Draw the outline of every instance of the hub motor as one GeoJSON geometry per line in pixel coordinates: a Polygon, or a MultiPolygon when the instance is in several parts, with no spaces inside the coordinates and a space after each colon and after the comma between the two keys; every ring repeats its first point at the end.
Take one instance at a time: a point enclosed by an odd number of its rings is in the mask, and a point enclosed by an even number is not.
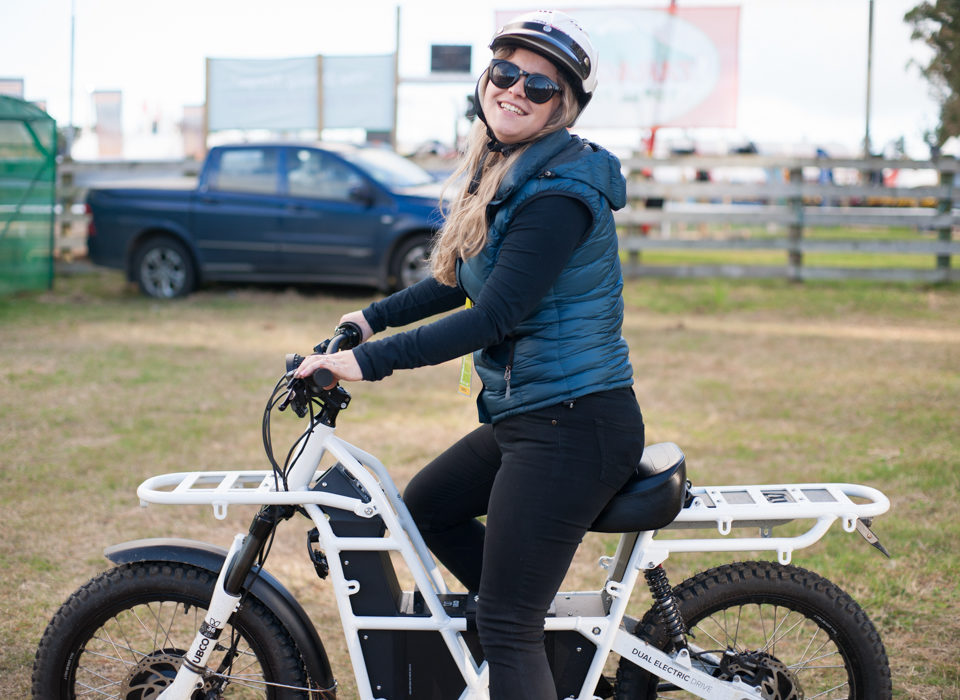
{"type": "Polygon", "coordinates": [[[745,683],[760,688],[765,700],[804,700],[803,691],[795,675],[781,662],[771,655],[761,652],[749,652],[738,654],[725,654],[721,662],[720,677],[726,680],[731,680],[737,675],[745,683]]]}

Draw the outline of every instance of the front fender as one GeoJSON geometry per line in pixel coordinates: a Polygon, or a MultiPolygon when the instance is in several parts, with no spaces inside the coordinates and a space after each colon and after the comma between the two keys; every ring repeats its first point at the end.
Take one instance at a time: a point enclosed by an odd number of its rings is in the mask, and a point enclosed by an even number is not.
{"type": "MultiPolygon", "coordinates": [[[[288,590],[274,577],[264,570],[249,584],[258,568],[254,567],[244,587],[249,586],[250,593],[267,607],[290,634],[298,648],[309,676],[323,688],[333,688],[335,682],[324,647],[310,618],[288,590]]],[[[218,573],[223,566],[228,550],[218,546],[198,541],[176,538],[153,538],[129,541],[108,547],[104,552],[105,557],[115,564],[148,562],[184,563],[218,573]]]]}

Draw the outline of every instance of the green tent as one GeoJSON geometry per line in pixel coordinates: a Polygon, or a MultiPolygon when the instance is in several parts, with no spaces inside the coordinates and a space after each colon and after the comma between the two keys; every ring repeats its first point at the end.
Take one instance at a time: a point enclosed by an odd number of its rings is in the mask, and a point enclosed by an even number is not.
{"type": "Polygon", "coordinates": [[[46,112],[31,104],[12,97],[0,95],[0,295],[20,290],[51,288],[53,280],[53,264],[57,144],[56,123],[46,112]]]}

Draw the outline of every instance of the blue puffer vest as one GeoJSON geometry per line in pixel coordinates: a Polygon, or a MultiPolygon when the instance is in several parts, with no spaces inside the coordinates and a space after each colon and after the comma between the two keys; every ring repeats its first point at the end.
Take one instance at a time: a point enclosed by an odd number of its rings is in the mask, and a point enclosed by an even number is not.
{"type": "Polygon", "coordinates": [[[615,226],[611,209],[621,209],[626,203],[625,182],[616,156],[563,130],[546,136],[526,150],[509,171],[486,212],[491,223],[485,249],[458,265],[458,282],[469,298],[475,300],[494,266],[516,210],[532,198],[546,194],[566,194],[586,203],[594,217],[589,234],[581,241],[555,283],[532,312],[500,343],[473,353],[475,366],[484,386],[477,400],[481,422],[495,423],[504,418],[599,391],[633,385],[626,341],[620,336],[623,317],[622,280],[615,226]]]}

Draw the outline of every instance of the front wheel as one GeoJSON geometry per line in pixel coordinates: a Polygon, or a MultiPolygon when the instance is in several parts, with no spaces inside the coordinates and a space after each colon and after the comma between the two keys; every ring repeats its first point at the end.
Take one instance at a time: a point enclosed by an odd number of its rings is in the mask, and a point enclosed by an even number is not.
{"type": "MultiPolygon", "coordinates": [[[[72,700],[76,698],[120,698],[124,700],[153,700],[170,685],[204,618],[216,578],[211,572],[188,565],[141,562],[113,568],[81,587],[59,609],[43,635],[35,659],[32,682],[33,697],[37,700],[72,700]]],[[[211,698],[287,700],[307,698],[305,673],[294,643],[270,611],[257,600],[249,597],[223,630],[209,661],[210,672],[204,679],[203,689],[195,691],[192,700],[211,698]]]]}
{"type": "MultiPolygon", "coordinates": [[[[691,654],[700,669],[714,676],[732,679],[735,674],[747,683],[763,689],[764,696],[778,700],[801,698],[864,700],[888,700],[892,694],[889,665],[882,642],[873,624],[855,601],[830,581],[802,568],[766,562],[748,562],[725,565],[696,575],[673,589],[687,628],[691,654]]],[[[694,697],[651,675],[626,659],[621,659],[617,677],[617,700],[675,699],[694,697]]],[[[649,611],[634,631],[663,649],[668,646],[655,611],[649,611]]]]}

